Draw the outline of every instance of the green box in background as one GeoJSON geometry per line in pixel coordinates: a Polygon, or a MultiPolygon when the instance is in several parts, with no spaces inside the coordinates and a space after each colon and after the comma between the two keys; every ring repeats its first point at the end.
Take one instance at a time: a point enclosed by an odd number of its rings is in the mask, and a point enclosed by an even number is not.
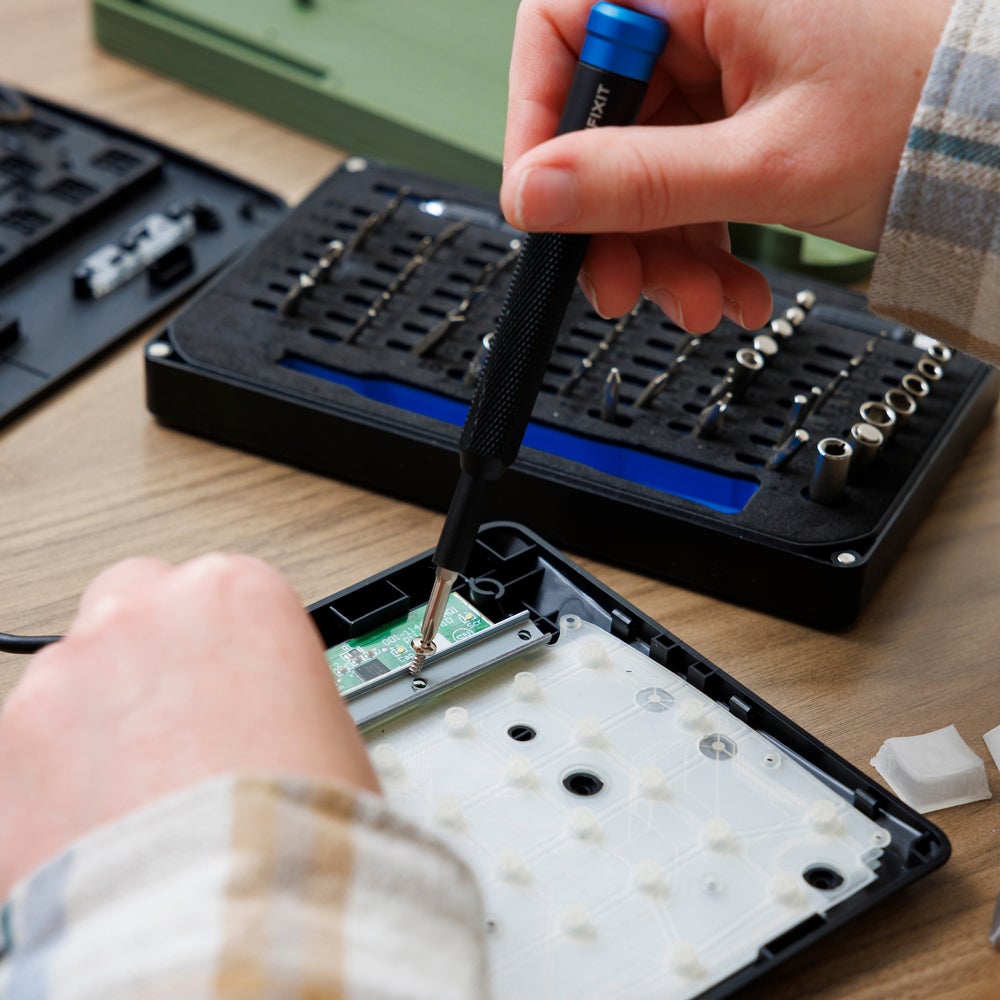
{"type": "Polygon", "coordinates": [[[103,47],[326,141],[342,149],[404,164],[441,177],[495,190],[499,185],[509,60],[518,0],[143,0],[93,0],[95,36],[103,47]]]}
{"type": "MultiPolygon", "coordinates": [[[[509,61],[518,0],[109,0],[92,0],[97,41],[107,49],[333,144],[344,151],[369,155],[447,179],[491,190],[499,189],[509,61]]],[[[756,261],[844,282],[856,281],[868,275],[875,255],[778,228],[742,225],[733,229],[733,250],[756,261]]]]}

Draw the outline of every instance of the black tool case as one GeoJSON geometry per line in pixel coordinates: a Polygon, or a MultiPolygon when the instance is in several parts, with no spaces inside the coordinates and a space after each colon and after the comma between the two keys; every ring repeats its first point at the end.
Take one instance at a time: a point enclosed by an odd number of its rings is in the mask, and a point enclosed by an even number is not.
{"type": "Polygon", "coordinates": [[[0,423],[12,419],[77,369],[182,297],[269,228],[285,211],[284,203],[274,195],[175,150],[98,119],[33,96],[0,87],[0,423]]]}
{"type": "MultiPolygon", "coordinates": [[[[908,424],[891,437],[861,482],[849,485],[836,507],[818,503],[808,495],[818,440],[847,437],[864,401],[878,401],[920,362],[932,341],[871,315],[861,295],[770,270],[777,320],[793,308],[792,336],[774,336],[780,347],[711,437],[694,433],[701,415],[741,351],[757,336],[725,321],[692,351],[689,338],[648,302],[617,322],[601,319],[578,292],[570,305],[519,458],[493,492],[492,514],[521,520],[564,547],[821,627],[841,627],[854,619],[985,422],[999,394],[994,370],[958,352],[941,366],[908,424]],[[811,441],[781,471],[766,467],[782,440],[793,397],[829,389],[843,370],[850,374],[804,422],[811,441]],[[690,357],[648,406],[635,406],[644,389],[685,351],[690,357]],[[602,413],[606,378],[615,367],[622,381],[617,406],[602,413]],[[795,314],[796,296],[808,287],[816,304],[795,314]]],[[[262,242],[214,283],[151,344],[147,353],[147,393],[150,410],[167,424],[440,509],[447,507],[458,472],[458,439],[488,335],[496,323],[520,236],[503,222],[493,195],[354,158],[326,181],[262,242]]]]}
{"type": "MultiPolygon", "coordinates": [[[[773,940],[759,940],[756,960],[718,983],[692,991],[703,997],[727,997],[947,861],[951,848],[941,830],[765,702],[739,682],[521,525],[496,521],[481,528],[466,576],[460,578],[455,592],[497,623],[527,611],[533,624],[553,639],[574,618],[591,623],[637,650],[711,700],[725,713],[707,725],[738,728],[745,724],[884,831],[875,835],[884,846],[874,867],[875,879],[824,912],[811,914],[773,940]]],[[[308,611],[327,646],[383,629],[426,602],[435,575],[431,552],[426,552],[311,605],[308,611]]],[[[435,695],[435,685],[444,680],[429,666],[413,689],[413,703],[429,701],[441,711],[449,704],[469,705],[475,720],[474,695],[458,687],[435,695]]],[[[561,750],[553,733],[543,733],[549,742],[509,744],[521,753],[571,762],[585,753],[570,740],[561,750]]],[[[600,691],[609,691],[600,675],[581,662],[578,669],[600,691]]],[[[716,805],[721,811],[752,809],[750,790],[737,802],[716,805]]],[[[495,714],[475,724],[482,735],[499,724],[495,714]]],[[[413,679],[407,674],[392,682],[408,692],[413,679]]],[[[511,670],[538,670],[537,660],[511,666],[511,670]]],[[[349,704],[356,717],[365,713],[363,698],[349,704]]],[[[366,730],[366,738],[377,743],[386,729],[366,730]]],[[[746,767],[751,765],[749,747],[741,744],[746,767]]],[[[746,779],[761,796],[760,783],[749,774],[746,779]]],[[[681,692],[670,712],[684,710],[681,692]]],[[[625,752],[612,738],[609,754],[625,752]]],[[[577,698],[567,710],[586,711],[577,698]]],[[[558,700],[559,684],[544,696],[558,700]]],[[[437,724],[438,739],[446,739],[445,730],[437,724]]],[[[600,796],[586,800],[601,809],[600,796]]],[[[487,890],[487,916],[494,899],[487,890]]],[[[619,710],[610,704],[605,710],[613,716],[619,710]]],[[[591,758],[600,769],[601,756],[591,758]]],[[[391,784],[385,794],[393,801],[391,784]]],[[[524,739],[512,730],[511,739],[524,739]]],[[[823,853],[822,838],[815,846],[823,853]]],[[[637,810],[636,825],[643,825],[637,810]]]]}

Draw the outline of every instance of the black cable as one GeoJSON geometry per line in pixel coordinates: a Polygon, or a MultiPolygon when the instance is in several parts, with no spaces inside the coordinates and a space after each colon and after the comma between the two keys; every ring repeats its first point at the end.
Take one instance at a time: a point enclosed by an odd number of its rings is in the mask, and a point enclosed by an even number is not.
{"type": "Polygon", "coordinates": [[[63,636],[23,636],[4,633],[0,633],[0,652],[19,654],[29,654],[37,652],[44,647],[60,640],[63,636]]]}

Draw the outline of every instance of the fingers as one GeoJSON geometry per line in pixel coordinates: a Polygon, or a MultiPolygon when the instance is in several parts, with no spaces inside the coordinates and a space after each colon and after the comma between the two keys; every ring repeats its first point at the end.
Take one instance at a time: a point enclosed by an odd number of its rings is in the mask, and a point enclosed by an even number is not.
{"type": "Polygon", "coordinates": [[[508,108],[504,152],[504,165],[512,164],[527,150],[554,135],[583,41],[587,16],[592,0],[571,0],[562,4],[559,11],[550,13],[543,2],[529,2],[519,5],[515,30],[515,42],[510,63],[508,108]]]}
{"type": "Polygon", "coordinates": [[[306,669],[328,681],[329,674],[322,656],[323,647],[318,633],[291,585],[278,571],[262,561],[250,556],[212,553],[186,562],[173,571],[163,588],[164,598],[171,606],[184,610],[184,626],[188,634],[214,656],[227,657],[235,636],[240,636],[252,628],[255,634],[255,659],[264,664],[282,662],[290,649],[294,648],[296,669],[306,669]]]}
{"type": "Polygon", "coordinates": [[[714,270],[721,284],[723,300],[723,313],[732,321],[747,329],[758,329],[766,324],[771,317],[773,307],[770,288],[766,278],[757,270],[734,256],[725,249],[717,247],[707,247],[697,251],[700,260],[714,270]]]}
{"type": "Polygon", "coordinates": [[[82,629],[100,628],[105,617],[115,613],[115,607],[128,595],[133,595],[147,586],[166,577],[172,570],[170,564],[162,560],[143,557],[123,560],[103,571],[89,584],[81,597],[77,614],[70,631],[78,632],[82,629]]]}
{"type": "MultiPolygon", "coordinates": [[[[174,567],[162,560],[147,558],[127,559],[105,570],[84,590],[76,616],[63,645],[114,632],[153,642],[155,629],[180,629],[188,640],[206,643],[220,630],[236,627],[235,619],[257,620],[277,613],[289,619],[305,617],[296,594],[280,574],[265,563],[248,556],[209,553],[174,567]]],[[[307,635],[319,645],[318,638],[310,628],[307,635]]]]}
{"type": "Polygon", "coordinates": [[[724,296],[721,280],[712,267],[698,259],[692,251],[681,243],[658,234],[651,237],[641,237],[637,240],[643,263],[643,290],[645,295],[654,302],[677,324],[692,333],[707,333],[716,327],[722,318],[724,296]]]}
{"type": "MultiPolygon", "coordinates": [[[[507,124],[504,151],[504,166],[511,165],[530,148],[554,136],[584,42],[588,17],[593,0],[522,0],[518,9],[509,75],[507,124]]],[[[678,82],[696,93],[703,91],[720,72],[704,46],[703,5],[695,3],[669,5],[661,0],[648,0],[635,6],[646,13],[666,19],[670,27],[670,38],[663,57],[654,70],[639,117],[640,121],[671,94],[678,82]]]]}
{"type": "Polygon", "coordinates": [[[723,224],[710,224],[686,230],[630,237],[620,234],[603,235],[593,238],[581,274],[581,286],[597,311],[606,317],[621,315],[631,307],[641,293],[656,302],[673,321],[693,333],[706,333],[715,327],[723,315],[748,329],[760,328],[770,318],[772,306],[768,283],[761,273],[729,254],[727,230],[723,224]]]}
{"type": "Polygon", "coordinates": [[[698,125],[609,127],[570,133],[535,146],[507,168],[501,191],[502,208],[511,224],[527,231],[608,232],[648,232],[716,219],[743,221],[773,221],[787,206],[786,172],[790,169],[790,157],[760,154],[758,128],[768,127],[760,111],[741,112],[728,119],[698,125]]]}
{"type": "Polygon", "coordinates": [[[253,616],[259,611],[277,607],[283,610],[301,611],[301,605],[291,586],[279,572],[266,563],[252,556],[215,552],[194,558],[178,566],[171,575],[170,587],[177,590],[179,599],[185,591],[209,595],[212,599],[244,607],[246,615],[253,616]]]}
{"type": "Polygon", "coordinates": [[[579,276],[580,286],[596,311],[606,319],[622,315],[632,308],[641,293],[643,285],[643,265],[636,243],[631,237],[621,234],[609,234],[600,238],[591,240],[587,255],[579,276]]]}
{"type": "Polygon", "coordinates": [[[167,561],[149,557],[135,557],[122,560],[99,573],[87,587],[80,599],[79,612],[85,613],[110,594],[131,592],[166,575],[173,569],[167,561]]]}

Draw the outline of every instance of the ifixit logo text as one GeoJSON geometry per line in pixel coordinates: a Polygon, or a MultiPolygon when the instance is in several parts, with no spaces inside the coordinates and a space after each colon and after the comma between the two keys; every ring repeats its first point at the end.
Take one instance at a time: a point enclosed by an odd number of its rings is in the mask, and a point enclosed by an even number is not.
{"type": "Polygon", "coordinates": [[[586,123],[586,128],[593,128],[599,126],[605,112],[610,88],[602,84],[598,84],[594,99],[586,123]]]}

